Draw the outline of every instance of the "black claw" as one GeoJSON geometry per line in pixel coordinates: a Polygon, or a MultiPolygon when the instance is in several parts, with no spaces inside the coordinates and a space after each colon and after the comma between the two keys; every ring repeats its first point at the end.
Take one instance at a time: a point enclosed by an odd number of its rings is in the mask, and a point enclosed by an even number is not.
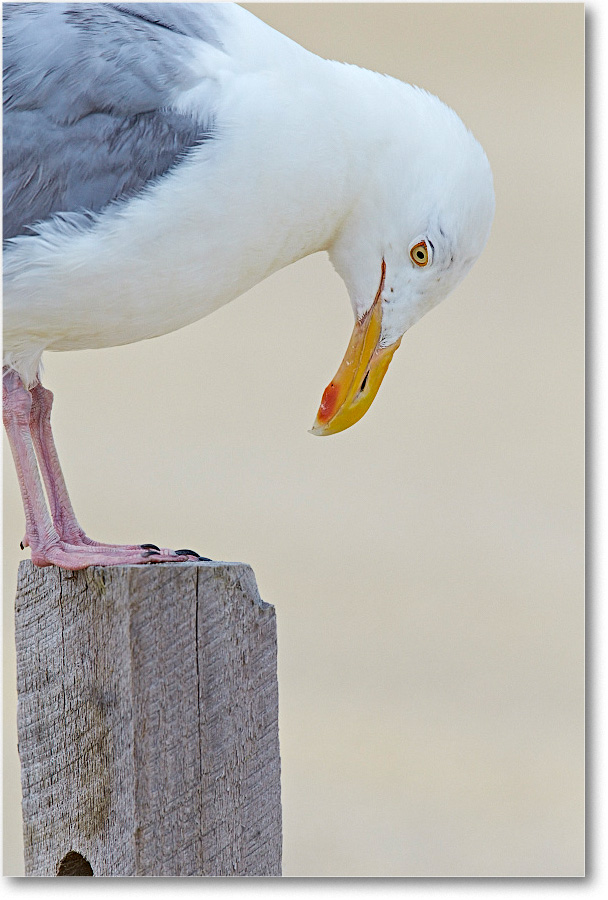
{"type": "Polygon", "coordinates": [[[176,555],[188,555],[195,556],[200,561],[211,561],[210,558],[204,557],[199,554],[195,551],[188,549],[182,549],[174,551],[176,555]]]}
{"type": "Polygon", "coordinates": [[[156,545],[151,543],[145,543],[141,545],[141,549],[148,550],[154,550],[160,552],[160,548],[156,545]]]}
{"type": "Polygon", "coordinates": [[[149,557],[153,555],[159,555],[160,551],[149,549],[151,550],[146,550],[146,552],[142,555],[145,557],[149,557]]]}
{"type": "Polygon", "coordinates": [[[20,546],[21,550],[24,550],[25,549],[24,545],[22,541],[20,541],[20,546]]]}

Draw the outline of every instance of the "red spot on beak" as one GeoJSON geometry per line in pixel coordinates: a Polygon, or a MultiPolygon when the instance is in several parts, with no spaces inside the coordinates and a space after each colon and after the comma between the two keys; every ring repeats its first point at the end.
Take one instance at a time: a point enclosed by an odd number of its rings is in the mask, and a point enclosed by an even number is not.
{"type": "Polygon", "coordinates": [[[332,381],[325,389],[322,398],[317,417],[320,422],[326,423],[331,419],[337,410],[338,402],[339,386],[332,381]]]}

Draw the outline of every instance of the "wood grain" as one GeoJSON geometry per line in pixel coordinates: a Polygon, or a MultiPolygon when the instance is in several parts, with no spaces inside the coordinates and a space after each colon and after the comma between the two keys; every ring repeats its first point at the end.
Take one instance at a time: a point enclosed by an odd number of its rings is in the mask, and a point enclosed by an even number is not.
{"type": "Polygon", "coordinates": [[[281,820],[275,608],[260,601],[253,571],[242,563],[185,563],[91,568],[75,573],[20,563],[16,607],[19,754],[21,761],[26,875],[86,874],[87,862],[94,876],[205,875],[279,875],[281,871],[281,820]]]}

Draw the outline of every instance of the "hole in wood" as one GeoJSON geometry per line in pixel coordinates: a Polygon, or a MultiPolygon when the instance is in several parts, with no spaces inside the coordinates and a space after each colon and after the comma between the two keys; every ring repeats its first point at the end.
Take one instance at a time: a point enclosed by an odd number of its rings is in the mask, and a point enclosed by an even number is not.
{"type": "Polygon", "coordinates": [[[76,851],[69,851],[58,864],[57,869],[57,876],[93,876],[93,871],[91,866],[87,859],[76,851]]]}

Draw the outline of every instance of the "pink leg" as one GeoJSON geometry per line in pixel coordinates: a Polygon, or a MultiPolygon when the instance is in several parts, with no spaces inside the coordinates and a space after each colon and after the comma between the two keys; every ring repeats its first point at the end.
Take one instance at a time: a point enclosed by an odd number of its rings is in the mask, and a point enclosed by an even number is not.
{"type": "Polygon", "coordinates": [[[26,522],[26,541],[34,547],[51,541],[55,533],[45,501],[36,463],[35,456],[29,435],[29,424],[31,405],[31,396],[20,383],[16,384],[17,377],[10,372],[3,375],[3,420],[11,448],[22,496],[26,522]]]}
{"type": "Polygon", "coordinates": [[[136,546],[101,545],[89,540],[77,523],[66,489],[50,430],[50,402],[53,396],[38,385],[31,394],[24,386],[16,372],[8,370],[3,373],[3,418],[16,468],[26,516],[26,542],[31,548],[32,561],[38,566],[55,565],[72,570],[94,565],[138,564],[152,562],[198,560],[198,555],[178,554],[168,550],[153,551],[136,546]],[[52,519],[46,504],[36,458],[35,446],[39,454],[53,514],[52,519]],[[34,437],[30,429],[34,425],[34,437]]]}
{"type": "Polygon", "coordinates": [[[74,546],[91,546],[122,550],[141,550],[141,545],[119,545],[97,542],[88,537],[77,521],[69,496],[60,464],[52,433],[50,419],[53,400],[53,393],[38,383],[30,389],[32,400],[30,416],[30,432],[38,463],[49,501],[52,520],[59,537],[64,541],[74,546]]]}

